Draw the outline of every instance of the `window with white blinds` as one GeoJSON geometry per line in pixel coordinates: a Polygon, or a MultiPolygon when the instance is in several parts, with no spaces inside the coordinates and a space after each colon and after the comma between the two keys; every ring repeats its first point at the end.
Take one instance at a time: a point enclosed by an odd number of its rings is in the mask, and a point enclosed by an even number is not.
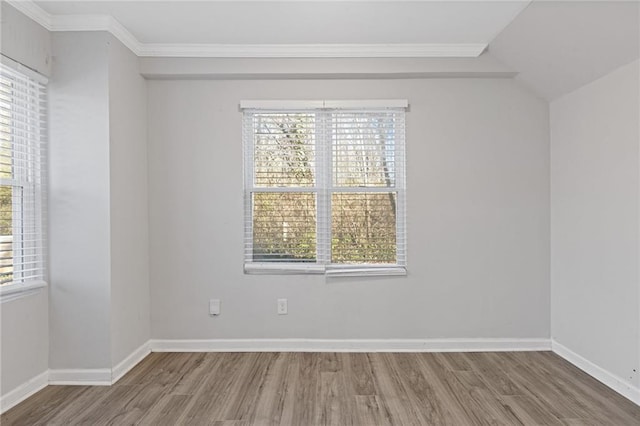
{"type": "Polygon", "coordinates": [[[44,283],[45,275],[44,210],[44,163],[46,131],[46,88],[44,83],[2,63],[0,67],[0,285],[2,290],[25,288],[25,284],[44,283]]]}
{"type": "Polygon", "coordinates": [[[245,166],[245,267],[246,273],[325,273],[329,275],[406,275],[405,188],[405,101],[339,101],[283,102],[259,101],[244,101],[242,105],[245,166]]]}

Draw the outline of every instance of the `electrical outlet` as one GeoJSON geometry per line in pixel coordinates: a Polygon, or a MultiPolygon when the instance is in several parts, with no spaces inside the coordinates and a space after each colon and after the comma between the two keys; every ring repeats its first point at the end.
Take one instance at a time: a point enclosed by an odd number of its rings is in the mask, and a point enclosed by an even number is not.
{"type": "Polygon", "coordinates": [[[215,316],[220,315],[220,306],[221,304],[220,299],[210,299],[209,304],[209,314],[215,316]]]}
{"type": "Polygon", "coordinates": [[[288,312],[287,299],[278,299],[277,302],[277,313],[280,315],[286,315],[288,312]]]}

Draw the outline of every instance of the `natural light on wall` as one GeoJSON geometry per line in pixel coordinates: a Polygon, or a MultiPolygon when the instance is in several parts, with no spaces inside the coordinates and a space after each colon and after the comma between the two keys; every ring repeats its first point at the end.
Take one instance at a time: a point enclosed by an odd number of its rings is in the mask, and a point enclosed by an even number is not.
{"type": "Polygon", "coordinates": [[[0,66],[0,293],[3,297],[27,290],[43,286],[45,278],[44,204],[44,161],[46,134],[46,90],[45,81],[29,70],[4,58],[0,66]]]}
{"type": "Polygon", "coordinates": [[[405,188],[405,113],[408,101],[382,100],[378,101],[243,101],[241,105],[244,114],[243,129],[245,168],[245,272],[250,273],[325,273],[329,275],[406,275],[405,188]]]}

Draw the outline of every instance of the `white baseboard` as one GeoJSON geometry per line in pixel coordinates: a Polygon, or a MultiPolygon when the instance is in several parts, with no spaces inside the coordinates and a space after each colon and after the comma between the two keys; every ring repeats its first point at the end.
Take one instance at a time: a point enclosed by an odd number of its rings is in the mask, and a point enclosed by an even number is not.
{"type": "Polygon", "coordinates": [[[49,371],[45,371],[17,387],[0,398],[0,414],[5,412],[45,387],[49,384],[49,371]]]}
{"type": "Polygon", "coordinates": [[[353,340],[327,339],[227,339],[181,340],[153,339],[143,344],[112,369],[62,369],[46,371],[0,397],[0,413],[5,412],[48,385],[110,385],[116,382],[142,360],[151,352],[352,352],[488,352],[511,351],[546,351],[551,350],[566,360],[636,404],[640,405],[640,390],[622,379],[600,367],[553,340],[541,338],[506,339],[502,338],[472,338],[468,339],[357,339],[353,340]]]}
{"type": "Polygon", "coordinates": [[[53,369],[49,370],[49,385],[87,385],[106,386],[111,385],[111,369],[105,368],[103,369],[53,369]]]}
{"type": "Polygon", "coordinates": [[[621,378],[609,372],[601,367],[586,359],[554,340],[551,341],[553,352],[577,367],[615,391],[640,406],[640,389],[627,382],[621,378]]]}
{"type": "Polygon", "coordinates": [[[151,342],[147,341],[134,351],[122,361],[115,366],[112,370],[111,375],[111,384],[115,383],[147,356],[150,352],[150,343],[151,342]]]}
{"type": "Polygon", "coordinates": [[[116,382],[150,353],[150,343],[148,340],[112,369],[107,368],[103,369],[55,369],[49,370],[49,384],[54,385],[88,385],[109,386],[116,382]]]}
{"type": "Polygon", "coordinates": [[[0,398],[0,414],[8,410],[48,385],[95,385],[106,386],[111,385],[116,382],[150,353],[149,342],[147,341],[118,364],[112,369],[51,369],[35,377],[24,383],[0,398]]]}
{"type": "Polygon", "coordinates": [[[506,339],[478,338],[476,339],[365,339],[347,340],[325,339],[222,339],[200,340],[171,340],[155,339],[150,341],[150,348],[152,352],[302,352],[473,352],[496,351],[524,351],[551,350],[550,339],[506,339]]]}

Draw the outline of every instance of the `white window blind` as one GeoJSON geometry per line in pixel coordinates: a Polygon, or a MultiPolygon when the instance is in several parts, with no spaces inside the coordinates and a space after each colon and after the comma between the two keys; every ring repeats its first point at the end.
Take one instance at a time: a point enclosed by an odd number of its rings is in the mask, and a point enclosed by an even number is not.
{"type": "Polygon", "coordinates": [[[329,275],[393,275],[406,273],[405,187],[405,110],[400,101],[363,102],[359,108],[357,101],[311,101],[306,108],[299,101],[283,102],[281,109],[272,101],[246,101],[244,105],[243,131],[245,162],[245,271],[249,273],[325,273],[329,275]],[[330,103],[338,107],[327,108],[330,103]]]}
{"type": "Polygon", "coordinates": [[[0,67],[0,283],[5,291],[12,287],[23,287],[27,284],[44,281],[45,277],[44,209],[44,163],[46,132],[46,87],[43,83],[2,63],[0,67]]]}

